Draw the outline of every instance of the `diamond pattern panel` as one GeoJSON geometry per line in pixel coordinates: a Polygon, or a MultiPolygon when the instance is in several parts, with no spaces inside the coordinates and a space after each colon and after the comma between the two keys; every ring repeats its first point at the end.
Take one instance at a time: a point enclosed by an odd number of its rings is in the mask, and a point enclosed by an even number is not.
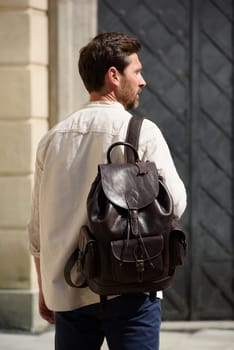
{"type": "Polygon", "coordinates": [[[156,122],[163,132],[167,140],[179,172],[187,187],[189,203],[183,222],[188,231],[190,249],[185,268],[178,272],[175,286],[165,293],[164,312],[164,319],[225,319],[233,317],[234,304],[233,297],[233,252],[234,248],[233,229],[233,171],[234,167],[233,134],[233,2],[229,0],[139,0],[123,1],[99,0],[99,31],[122,31],[138,37],[142,44],[141,60],[143,64],[143,73],[147,86],[141,96],[141,102],[137,112],[156,122]]]}
{"type": "Polygon", "coordinates": [[[233,52],[232,35],[233,19],[230,14],[232,14],[232,5],[230,1],[223,1],[211,0],[202,2],[199,9],[200,17],[200,79],[198,88],[200,100],[199,117],[199,145],[201,178],[199,186],[199,204],[200,210],[199,221],[200,225],[199,229],[201,242],[195,241],[195,248],[197,252],[197,261],[199,265],[198,275],[202,288],[199,288],[199,297],[197,301],[197,312],[199,318],[231,318],[233,314],[234,299],[232,287],[233,279],[233,216],[232,210],[233,198],[233,153],[232,130],[233,84],[231,79],[233,68],[233,52]]]}

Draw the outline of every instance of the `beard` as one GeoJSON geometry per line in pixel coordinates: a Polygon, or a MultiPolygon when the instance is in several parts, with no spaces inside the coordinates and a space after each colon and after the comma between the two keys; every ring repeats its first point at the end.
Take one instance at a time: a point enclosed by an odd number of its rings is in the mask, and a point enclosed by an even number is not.
{"type": "Polygon", "coordinates": [[[139,93],[134,93],[130,90],[126,92],[121,94],[121,96],[120,101],[127,110],[130,109],[134,109],[138,107],[139,105],[139,93]]]}
{"type": "Polygon", "coordinates": [[[130,98],[126,103],[126,107],[124,108],[129,109],[136,109],[139,105],[139,95],[138,93],[135,97],[130,100],[130,98]]]}
{"type": "Polygon", "coordinates": [[[119,102],[121,102],[127,111],[129,109],[134,109],[138,107],[139,105],[139,95],[141,91],[141,89],[138,89],[138,91],[134,90],[127,80],[124,80],[120,90],[119,93],[119,102]]]}

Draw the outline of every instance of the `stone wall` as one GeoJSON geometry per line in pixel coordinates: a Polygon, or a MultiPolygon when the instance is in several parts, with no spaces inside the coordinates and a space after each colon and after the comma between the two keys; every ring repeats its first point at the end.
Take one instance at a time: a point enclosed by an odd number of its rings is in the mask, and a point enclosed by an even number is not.
{"type": "Polygon", "coordinates": [[[38,329],[44,325],[37,312],[37,285],[33,263],[28,251],[27,232],[26,228],[29,216],[36,147],[40,138],[48,130],[48,16],[47,11],[48,5],[47,0],[0,0],[0,113],[0,248],[0,328],[13,328],[31,330],[38,329]]]}
{"type": "Polygon", "coordinates": [[[80,48],[92,37],[96,34],[97,12],[97,0],[0,0],[0,148],[0,329],[20,329],[30,331],[37,331],[44,328],[47,324],[40,317],[38,313],[38,288],[34,264],[28,249],[28,242],[27,225],[29,218],[36,151],[39,140],[52,125],[65,117],[85,102],[88,96],[78,75],[77,62],[80,48]]]}

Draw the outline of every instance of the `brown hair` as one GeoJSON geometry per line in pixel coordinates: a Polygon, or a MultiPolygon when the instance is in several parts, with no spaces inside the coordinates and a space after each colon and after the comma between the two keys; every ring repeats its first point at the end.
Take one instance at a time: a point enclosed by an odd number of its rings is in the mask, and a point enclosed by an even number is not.
{"type": "Polygon", "coordinates": [[[94,38],[84,47],[80,51],[80,56],[78,66],[80,75],[88,92],[99,91],[103,87],[104,83],[105,75],[109,68],[113,65],[121,74],[129,63],[127,59],[128,56],[134,53],[138,53],[141,47],[140,42],[136,39],[125,34],[117,32],[108,32],[106,33],[101,33],[94,38]]]}

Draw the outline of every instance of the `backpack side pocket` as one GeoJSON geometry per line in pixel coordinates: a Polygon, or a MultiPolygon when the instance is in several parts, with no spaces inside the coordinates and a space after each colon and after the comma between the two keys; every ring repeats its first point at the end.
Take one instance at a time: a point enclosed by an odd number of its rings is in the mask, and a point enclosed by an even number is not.
{"type": "Polygon", "coordinates": [[[93,239],[87,226],[82,226],[79,235],[78,242],[78,246],[71,255],[68,259],[65,265],[64,270],[64,277],[67,283],[72,287],[79,288],[83,288],[88,286],[88,279],[96,277],[96,269],[97,265],[96,260],[96,240],[93,239]]]}
{"type": "Polygon", "coordinates": [[[79,252],[78,256],[77,267],[78,271],[84,274],[87,279],[91,279],[96,277],[97,275],[97,265],[96,260],[97,262],[96,256],[97,252],[96,245],[96,241],[91,234],[89,230],[88,226],[82,226],[80,232],[78,242],[78,246],[79,252]]]}
{"type": "Polygon", "coordinates": [[[178,229],[173,229],[170,234],[170,267],[173,268],[179,265],[183,265],[185,256],[186,255],[187,245],[185,233],[182,230],[178,229]]]}

